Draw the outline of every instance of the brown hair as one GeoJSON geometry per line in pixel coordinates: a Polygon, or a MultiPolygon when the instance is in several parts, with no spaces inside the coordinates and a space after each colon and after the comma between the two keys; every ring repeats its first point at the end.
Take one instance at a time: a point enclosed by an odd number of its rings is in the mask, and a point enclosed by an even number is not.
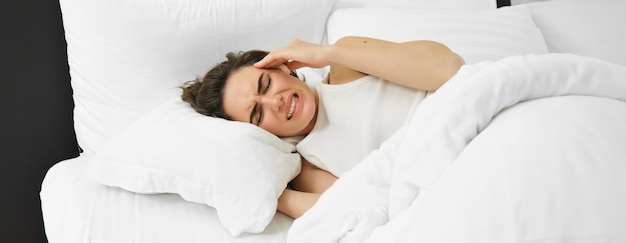
{"type": "MultiPolygon", "coordinates": [[[[264,58],[268,53],[267,51],[257,50],[251,50],[249,51],[235,53],[231,52],[226,55],[227,60],[220,63],[209,70],[204,77],[199,77],[194,80],[184,83],[181,87],[183,91],[181,96],[183,100],[187,102],[198,112],[204,115],[232,120],[232,118],[224,111],[223,98],[223,90],[230,75],[235,71],[246,66],[250,66],[264,58]]],[[[290,71],[292,76],[298,77],[294,71],[290,71]]]]}

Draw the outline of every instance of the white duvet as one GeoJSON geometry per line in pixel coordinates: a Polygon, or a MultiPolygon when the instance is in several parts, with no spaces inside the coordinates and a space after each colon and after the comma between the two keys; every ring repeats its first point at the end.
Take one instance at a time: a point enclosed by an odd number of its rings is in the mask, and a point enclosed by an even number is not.
{"type": "Polygon", "coordinates": [[[495,62],[486,62],[465,66],[452,79],[426,100],[414,111],[406,125],[362,162],[341,177],[304,216],[295,221],[288,234],[288,240],[294,242],[575,242],[626,242],[626,104],[626,67],[565,53],[511,57],[495,62]]]}

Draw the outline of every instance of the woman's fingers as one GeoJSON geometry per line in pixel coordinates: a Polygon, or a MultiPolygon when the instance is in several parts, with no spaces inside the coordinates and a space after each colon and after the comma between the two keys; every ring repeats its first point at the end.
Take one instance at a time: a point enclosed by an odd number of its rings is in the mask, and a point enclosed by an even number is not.
{"type": "Polygon", "coordinates": [[[276,68],[279,66],[288,62],[289,69],[292,70],[303,67],[313,67],[318,68],[326,65],[325,61],[319,58],[319,52],[323,46],[309,43],[296,39],[289,43],[288,45],[271,52],[260,61],[253,65],[257,68],[276,68]]]}
{"type": "Polygon", "coordinates": [[[296,61],[292,61],[288,63],[287,66],[289,70],[295,70],[303,67],[307,67],[309,66],[304,63],[296,61]]]}
{"type": "Polygon", "coordinates": [[[264,58],[258,62],[253,65],[257,68],[275,68],[283,64],[288,60],[284,58],[280,57],[275,57],[277,56],[272,54],[274,53],[270,53],[264,58]]]}

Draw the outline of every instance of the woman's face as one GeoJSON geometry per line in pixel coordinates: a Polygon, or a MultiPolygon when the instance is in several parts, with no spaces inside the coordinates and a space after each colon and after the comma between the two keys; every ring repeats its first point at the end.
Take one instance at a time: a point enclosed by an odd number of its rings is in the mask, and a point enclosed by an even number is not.
{"type": "Polygon", "coordinates": [[[252,123],[280,137],[287,137],[308,134],[314,126],[317,109],[317,96],[304,82],[288,74],[286,68],[282,70],[276,69],[258,69],[252,66],[246,66],[232,73],[226,83],[224,90],[224,106],[225,112],[237,121],[252,123]]]}

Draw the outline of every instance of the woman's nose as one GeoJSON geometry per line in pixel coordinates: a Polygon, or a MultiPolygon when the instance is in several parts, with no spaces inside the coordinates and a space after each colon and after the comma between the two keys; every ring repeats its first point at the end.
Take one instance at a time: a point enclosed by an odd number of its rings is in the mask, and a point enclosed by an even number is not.
{"type": "Polygon", "coordinates": [[[261,103],[265,106],[266,106],[275,111],[280,111],[280,109],[282,105],[282,98],[281,96],[276,94],[277,95],[265,95],[261,97],[261,103]]]}

